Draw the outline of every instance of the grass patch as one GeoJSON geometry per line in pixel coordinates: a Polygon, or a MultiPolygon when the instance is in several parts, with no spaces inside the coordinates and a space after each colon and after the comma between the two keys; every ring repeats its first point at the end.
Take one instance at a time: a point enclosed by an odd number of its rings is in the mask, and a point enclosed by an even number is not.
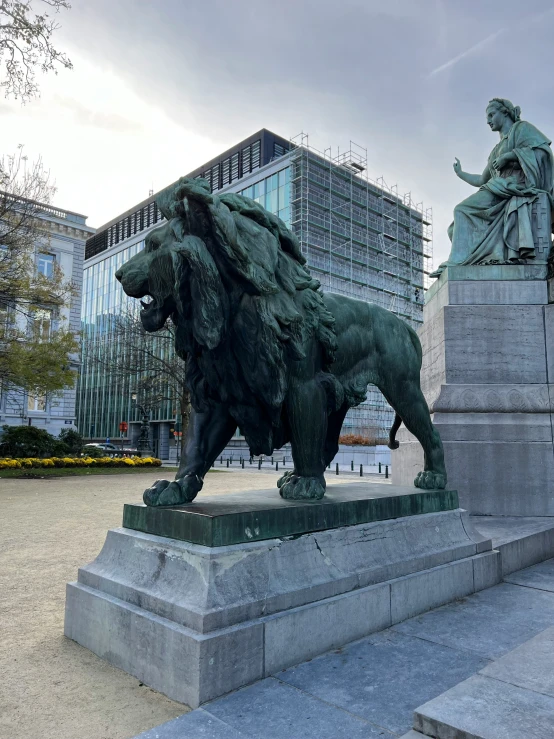
{"type": "Polygon", "coordinates": [[[57,478],[71,476],[108,475],[129,474],[160,473],[171,473],[174,477],[177,467],[147,467],[97,468],[76,467],[72,468],[34,468],[20,469],[0,470],[0,478],[34,479],[57,478]]]}

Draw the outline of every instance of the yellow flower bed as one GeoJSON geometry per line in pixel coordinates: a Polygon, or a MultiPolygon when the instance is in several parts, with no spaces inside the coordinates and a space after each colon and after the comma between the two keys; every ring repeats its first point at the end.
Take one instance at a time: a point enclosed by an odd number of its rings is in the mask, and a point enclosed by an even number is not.
{"type": "Polygon", "coordinates": [[[69,457],[57,458],[57,457],[42,459],[34,458],[20,458],[16,459],[8,458],[0,458],[0,470],[13,469],[65,467],[67,468],[76,467],[140,467],[144,466],[159,467],[163,463],[159,459],[150,457],[142,458],[136,457],[105,457],[101,458],[81,457],[69,457]]]}

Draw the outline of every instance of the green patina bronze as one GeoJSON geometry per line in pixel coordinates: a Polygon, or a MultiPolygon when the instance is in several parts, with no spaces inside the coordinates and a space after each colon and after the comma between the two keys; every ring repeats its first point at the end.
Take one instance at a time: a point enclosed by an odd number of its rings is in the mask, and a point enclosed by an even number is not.
{"type": "Polygon", "coordinates": [[[295,467],[279,480],[280,495],[287,499],[321,499],[325,491],[324,470],[337,453],[340,431],[347,411],[365,400],[368,384],[376,384],[396,412],[389,445],[396,449],[395,433],[402,421],[424,447],[425,463],[414,484],[419,488],[433,490],[446,487],[443,448],[420,388],[421,346],[415,331],[392,313],[377,306],[340,295],[322,293],[306,267],[298,240],[282,221],[250,199],[234,193],[213,195],[206,180],[183,178],[159,195],[157,204],[167,223],[148,234],[144,249],[120,268],[116,275],[129,297],[152,297],[151,303],[143,303],[142,322],[147,331],[159,331],[170,317],[176,327],[175,350],[186,363],[186,384],[190,391],[192,408],[184,453],[174,481],[159,480],[143,494],[148,506],[178,505],[192,501],[202,487],[205,474],[239,427],[253,455],[266,454],[290,442],[295,467]]]}
{"type": "Polygon", "coordinates": [[[286,500],[276,495],[274,490],[253,491],[222,495],[211,495],[192,505],[168,508],[128,504],[124,506],[123,526],[142,532],[212,547],[291,536],[341,527],[456,509],[458,505],[458,494],[451,490],[419,491],[404,487],[365,483],[332,485],[323,500],[301,501],[286,500]]]}
{"type": "Polygon", "coordinates": [[[438,277],[445,268],[455,265],[523,264],[527,262],[547,264],[551,250],[552,210],[554,190],[554,160],[549,139],[530,123],[520,119],[520,109],[507,99],[495,98],[489,102],[486,110],[487,122],[492,131],[498,132],[500,140],[490,153],[486,167],[482,174],[472,174],[464,172],[458,159],[454,162],[454,171],[459,178],[479,190],[457,205],[454,211],[454,220],[448,231],[452,244],[450,256],[431,276],[438,277]]]}

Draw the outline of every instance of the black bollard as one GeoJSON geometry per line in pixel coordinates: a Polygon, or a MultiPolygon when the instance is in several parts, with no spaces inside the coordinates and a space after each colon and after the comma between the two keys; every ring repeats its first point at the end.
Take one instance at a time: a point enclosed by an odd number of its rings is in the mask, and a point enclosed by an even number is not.
{"type": "Polygon", "coordinates": [[[380,474],[382,470],[381,469],[381,462],[379,462],[379,474],[380,474]]]}
{"type": "Polygon", "coordinates": [[[229,465],[229,459],[227,459],[227,465],[226,465],[228,469],[229,465]]]}
{"type": "Polygon", "coordinates": [[[364,465],[360,464],[360,476],[363,477],[363,466],[364,465]]]}
{"type": "Polygon", "coordinates": [[[385,478],[388,479],[388,465],[386,465],[385,470],[385,478]]]}
{"type": "Polygon", "coordinates": [[[258,467],[259,471],[261,469],[262,461],[263,460],[259,459],[258,463],[258,467]]]}
{"type": "Polygon", "coordinates": [[[242,469],[246,468],[245,467],[245,463],[243,458],[242,460],[242,469]]]}
{"type": "Polygon", "coordinates": [[[336,463],[336,475],[339,475],[339,465],[340,464],[336,463]]]}
{"type": "Polygon", "coordinates": [[[220,464],[223,464],[223,458],[221,455],[220,460],[220,464]]]}
{"type": "Polygon", "coordinates": [[[276,471],[278,471],[278,461],[275,463],[276,467],[276,471]]]}
{"type": "Polygon", "coordinates": [[[354,471],[354,462],[352,459],[351,464],[351,471],[354,471]]]}
{"type": "Polygon", "coordinates": [[[274,459],[272,456],[271,461],[272,465],[274,463],[274,459]]]}

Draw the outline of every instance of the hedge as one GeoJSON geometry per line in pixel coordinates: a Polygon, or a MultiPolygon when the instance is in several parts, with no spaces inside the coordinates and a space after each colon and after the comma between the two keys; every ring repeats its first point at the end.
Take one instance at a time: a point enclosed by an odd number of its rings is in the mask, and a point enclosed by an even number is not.
{"type": "Polygon", "coordinates": [[[88,467],[159,467],[162,463],[160,459],[149,457],[142,458],[134,456],[134,457],[117,458],[105,457],[100,458],[82,457],[55,457],[42,459],[34,458],[0,458],[0,470],[7,469],[41,468],[88,467]]]}

